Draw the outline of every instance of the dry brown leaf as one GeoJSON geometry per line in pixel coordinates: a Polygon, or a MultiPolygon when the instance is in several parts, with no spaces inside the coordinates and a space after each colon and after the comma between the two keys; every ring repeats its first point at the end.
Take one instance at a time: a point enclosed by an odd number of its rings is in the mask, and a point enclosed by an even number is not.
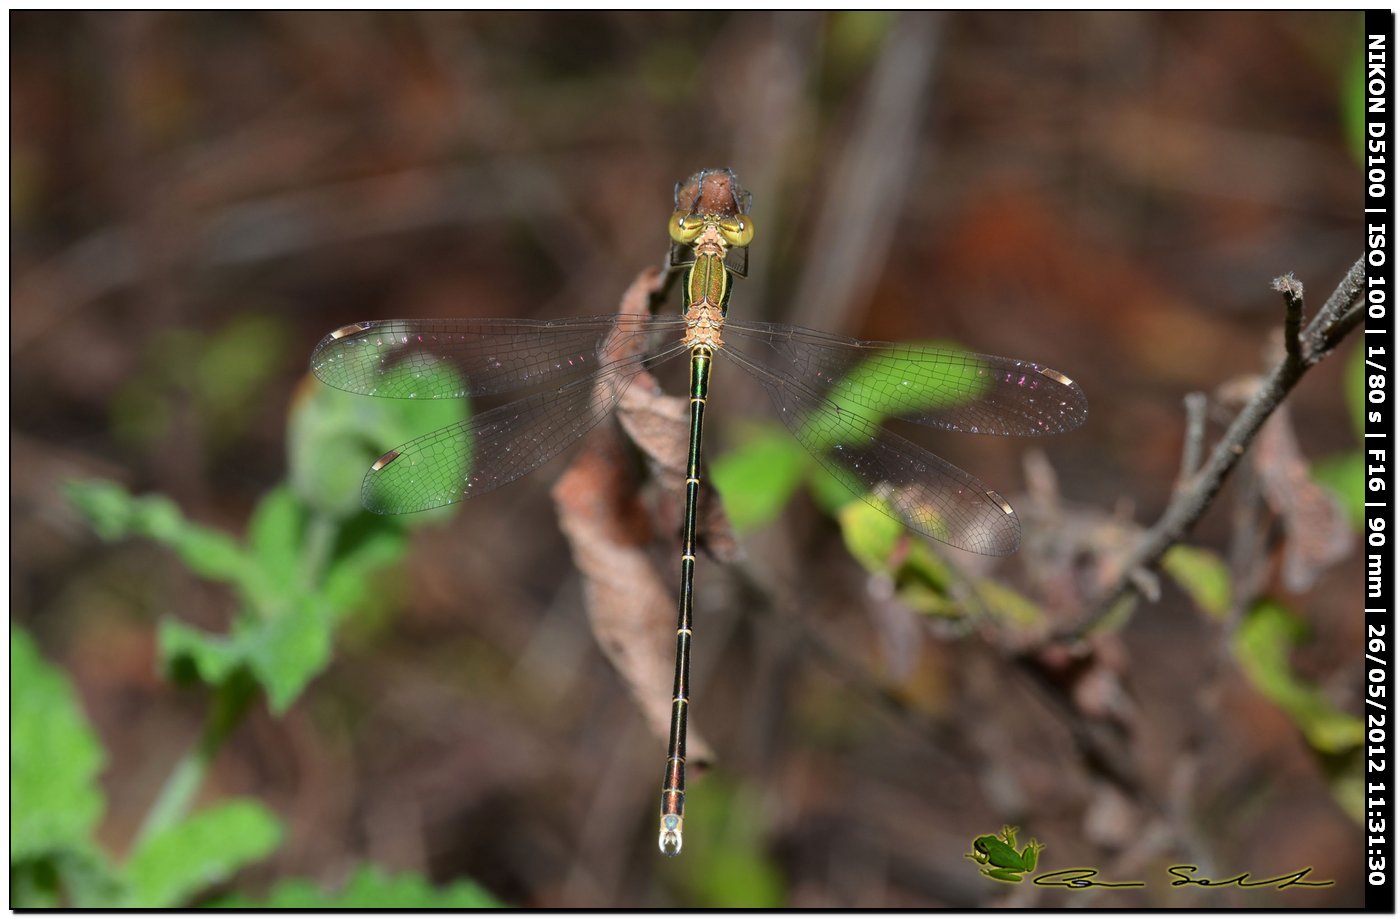
{"type": "MultiPolygon", "coordinates": [[[[636,381],[619,402],[618,418],[624,430],[646,458],[653,477],[663,494],[675,497],[666,516],[673,520],[673,528],[678,532],[680,517],[679,500],[684,491],[689,435],[689,403],[687,399],[661,394],[650,377],[636,381]]],[[[702,475],[696,540],[708,555],[722,562],[736,562],[740,555],[738,542],[718,494],[702,475]]]]}
{"type": "MultiPolygon", "coordinates": [[[[592,434],[586,446],[553,487],[552,494],[575,564],[583,578],[585,603],[595,638],[626,684],[650,729],[663,739],[669,733],[674,656],[675,590],[663,581],[648,551],[654,535],[625,448],[615,428],[605,427],[592,434]]],[[[695,729],[693,718],[688,740],[692,761],[702,764],[712,759],[712,750],[695,729]]]]}
{"type": "MultiPolygon", "coordinates": [[[[670,583],[672,572],[660,573],[650,551],[655,538],[679,527],[670,527],[654,522],[643,496],[643,484],[634,473],[635,465],[615,428],[608,424],[593,432],[583,450],[551,489],[561,526],[584,582],[585,602],[596,639],[627,685],[647,724],[661,738],[669,735],[674,659],[675,585],[670,583]]],[[[684,479],[688,433],[688,401],[663,395],[654,377],[644,371],[635,377],[619,402],[618,420],[645,457],[664,491],[678,492],[684,479]]],[[[725,559],[737,553],[737,544],[717,496],[709,491],[701,496],[705,544],[711,553],[725,559]]],[[[640,272],[623,297],[620,313],[645,315],[650,297],[660,289],[663,278],[657,269],[640,272]]],[[[695,729],[692,722],[688,735],[690,762],[701,767],[713,759],[713,750],[695,729]]],[[[605,379],[600,385],[616,385],[605,379]]]]}
{"type": "Polygon", "coordinates": [[[1286,536],[1282,576],[1285,587],[1294,592],[1307,590],[1327,567],[1346,556],[1351,546],[1352,536],[1340,504],[1334,496],[1312,479],[1296,438],[1287,406],[1282,404],[1260,431],[1251,453],[1266,501],[1282,519],[1286,536]]]}

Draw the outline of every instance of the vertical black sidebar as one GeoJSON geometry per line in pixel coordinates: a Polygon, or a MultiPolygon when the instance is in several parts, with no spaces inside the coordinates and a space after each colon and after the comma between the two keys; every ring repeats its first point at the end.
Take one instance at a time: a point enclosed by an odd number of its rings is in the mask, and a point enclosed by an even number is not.
{"type": "Polygon", "coordinates": [[[1391,912],[1395,909],[1393,878],[1397,869],[1394,842],[1394,759],[1397,752],[1389,739],[1395,719],[1391,674],[1396,639],[1393,615],[1395,600],[1394,461],[1394,390],[1391,379],[1396,357],[1393,345],[1394,278],[1392,237],[1394,192],[1392,163],[1397,153],[1392,112],[1394,101],[1390,67],[1394,14],[1386,9],[1365,12],[1365,131],[1366,317],[1364,341],[1366,352],[1365,493],[1366,583],[1365,712],[1366,738],[1365,809],[1366,909],[1391,912]]]}

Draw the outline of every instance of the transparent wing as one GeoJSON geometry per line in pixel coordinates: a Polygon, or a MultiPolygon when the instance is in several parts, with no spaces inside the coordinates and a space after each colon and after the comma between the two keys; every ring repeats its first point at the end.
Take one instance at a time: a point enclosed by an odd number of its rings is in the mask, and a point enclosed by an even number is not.
{"type": "MultiPolygon", "coordinates": [[[[383,455],[365,476],[362,487],[362,503],[369,511],[382,514],[410,513],[454,503],[506,484],[542,466],[610,414],[623,392],[645,365],[646,355],[636,355],[619,360],[594,374],[553,389],[538,392],[411,441],[383,455]]],[[[679,343],[653,358],[662,362],[687,351],[679,343]]]]}
{"type": "Polygon", "coordinates": [[[787,325],[729,320],[723,328],[727,340],[749,342],[752,354],[780,375],[797,380],[849,410],[856,411],[876,422],[894,414],[917,423],[953,431],[1010,435],[1037,435],[1063,432],[1077,427],[1087,417],[1087,400],[1081,388],[1063,374],[1039,364],[955,349],[849,339],[787,325]]]}
{"type": "Polygon", "coordinates": [[[562,384],[600,370],[621,354],[644,349],[654,336],[662,346],[680,341],[685,325],[681,318],[622,315],[610,315],[550,321],[486,319],[424,319],[359,322],[331,332],[318,344],[311,358],[311,371],[326,384],[354,393],[395,398],[439,399],[499,393],[540,384],[562,384]]]}
{"type": "Polygon", "coordinates": [[[989,556],[1014,553],[1020,542],[1020,525],[1011,507],[1003,498],[966,472],[887,430],[862,412],[849,410],[802,381],[774,374],[743,353],[732,341],[719,351],[741,365],[766,388],[786,426],[817,461],[863,500],[922,534],[959,548],[989,556]]]}

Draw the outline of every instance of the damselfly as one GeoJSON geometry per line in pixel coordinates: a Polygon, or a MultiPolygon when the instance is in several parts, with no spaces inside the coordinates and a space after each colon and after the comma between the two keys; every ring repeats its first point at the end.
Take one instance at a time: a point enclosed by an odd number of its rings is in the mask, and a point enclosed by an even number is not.
{"type": "Polygon", "coordinates": [[[1019,522],[1007,501],[969,474],[880,426],[890,416],[950,431],[990,434],[1041,435],[1071,430],[1086,418],[1084,392],[1066,375],[1036,363],[942,348],[854,340],[782,324],[733,320],[726,316],[734,279],[746,275],[747,249],[754,235],[749,196],[728,169],[701,171],[676,187],[668,269],[682,275],[683,311],[679,317],[618,315],[549,321],[469,319],[368,321],[346,326],[327,335],[312,354],[311,369],[324,382],[350,392],[391,398],[444,399],[533,390],[528,395],[397,447],[375,462],[362,483],[363,504],[377,514],[409,513],[453,503],[512,481],[545,463],[610,414],[630,381],[645,368],[684,354],[690,357],[690,421],[671,726],[660,811],[659,848],[670,856],[681,851],[685,780],[686,729],[702,429],[712,363],[721,354],[741,366],[767,391],[785,425],[818,462],[861,498],[919,533],[956,547],[989,555],[1011,554],[1020,542],[1019,522]]]}

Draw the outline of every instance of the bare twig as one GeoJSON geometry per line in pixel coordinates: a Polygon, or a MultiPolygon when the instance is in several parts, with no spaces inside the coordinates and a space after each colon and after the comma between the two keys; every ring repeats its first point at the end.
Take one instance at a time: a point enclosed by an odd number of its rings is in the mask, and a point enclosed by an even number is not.
{"type": "Polygon", "coordinates": [[[1309,352],[1315,354],[1325,354],[1335,348],[1337,344],[1360,323],[1364,315],[1364,304],[1358,299],[1332,323],[1320,330],[1315,339],[1310,339],[1309,352]]]}
{"type": "Polygon", "coordinates": [[[1274,280],[1272,287],[1283,295],[1285,302],[1285,319],[1284,338],[1286,353],[1291,361],[1296,362],[1301,360],[1301,342],[1299,333],[1303,308],[1303,287],[1290,272],[1274,280]]]}
{"type": "Polygon", "coordinates": [[[1186,424],[1180,470],[1175,490],[1178,494],[1185,489],[1199,468],[1204,442],[1207,400],[1203,393],[1193,392],[1184,397],[1184,403],[1186,414],[1186,424]]]}
{"type": "Polygon", "coordinates": [[[1328,327],[1335,327],[1345,313],[1353,309],[1359,302],[1365,281],[1365,267],[1363,259],[1358,259],[1349,270],[1317,315],[1308,325],[1304,335],[1314,351],[1319,350],[1316,337],[1321,329],[1328,327]]]}
{"type": "Polygon", "coordinates": [[[1077,641],[1099,625],[1131,594],[1142,595],[1139,573],[1156,565],[1169,548],[1182,539],[1201,518],[1268,418],[1311,366],[1321,361],[1360,320],[1360,310],[1353,306],[1360,294],[1365,267],[1359,259],[1342,281],[1317,318],[1308,327],[1300,344],[1297,333],[1302,311],[1301,289],[1293,290],[1280,279],[1275,286],[1285,292],[1285,324],[1294,342],[1230,425],[1204,465],[1184,488],[1179,489],[1157,523],[1145,532],[1123,562],[1120,573],[1111,586],[1098,597],[1078,621],[1055,635],[1054,640],[1077,641]]]}

